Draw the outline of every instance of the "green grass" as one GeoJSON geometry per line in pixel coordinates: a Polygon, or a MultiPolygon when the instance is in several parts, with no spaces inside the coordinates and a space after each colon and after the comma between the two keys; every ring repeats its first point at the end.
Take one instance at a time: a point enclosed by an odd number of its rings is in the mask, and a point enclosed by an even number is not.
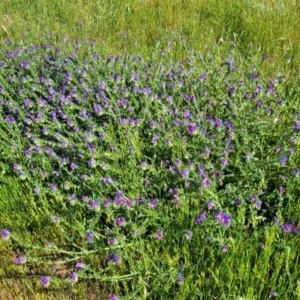
{"type": "Polygon", "coordinates": [[[300,113],[298,65],[300,7],[297,1],[173,1],[169,3],[162,1],[22,1],[4,1],[0,2],[0,37],[2,51],[0,55],[0,163],[0,229],[7,228],[11,233],[9,240],[0,239],[0,299],[108,299],[115,293],[119,299],[205,299],[244,300],[269,299],[271,291],[276,291],[280,300],[300,299],[299,270],[299,234],[274,224],[273,216],[282,224],[300,227],[299,176],[291,175],[300,163],[300,144],[296,113],[300,113]],[[87,265],[83,270],[76,270],[79,281],[72,286],[69,279],[75,263],[81,261],[87,265]],[[213,200],[215,210],[225,213],[218,219],[208,207],[208,200],[213,200]],[[51,276],[50,286],[45,289],[40,282],[40,276],[51,276]],[[128,203],[118,204],[117,194],[121,190],[128,203]],[[213,184],[206,187],[200,164],[213,184]],[[64,114],[53,120],[51,110],[63,110],[64,114]],[[120,264],[107,259],[112,252],[121,259],[120,264]],[[26,264],[15,264],[15,257],[26,256],[26,264]],[[95,234],[91,242],[86,242],[86,233],[92,229],[95,234]],[[206,217],[200,225],[194,221],[205,210],[206,217]],[[25,49],[14,59],[11,51],[21,47],[25,49]],[[119,217],[126,217],[125,226],[118,226],[119,217]],[[96,153],[92,154],[87,143],[94,143],[96,153]],[[99,208],[92,208],[93,200],[100,200],[99,208]],[[66,122],[65,114],[73,119],[73,126],[66,122]],[[117,179],[105,184],[100,180],[104,178],[117,179]],[[157,231],[163,231],[163,239],[156,238],[157,231]],[[95,103],[101,105],[103,111],[96,112],[95,103]],[[13,116],[16,122],[8,123],[7,116],[13,116]],[[283,155],[289,155],[286,163],[280,162],[283,155]],[[65,35],[71,39],[70,45],[61,37],[65,35]],[[29,51],[33,45],[40,45],[40,49],[29,51]],[[85,117],[83,109],[91,113],[91,118],[85,117]],[[258,198],[262,203],[261,210],[256,207],[258,198]],[[36,146],[50,147],[38,152],[36,146]],[[193,233],[190,240],[185,235],[189,230],[193,233]],[[71,162],[77,163],[78,168],[71,169],[71,162]],[[59,159],[70,156],[66,164],[59,159]],[[57,184],[57,191],[50,188],[52,183],[57,184]],[[190,132],[188,125],[199,126],[190,132]],[[88,40],[77,46],[72,42],[88,40]],[[30,63],[26,68],[21,66],[23,61],[30,63]],[[41,98],[50,100],[47,104],[40,102],[41,98]],[[240,207],[234,203],[237,198],[241,200],[240,207]],[[106,207],[104,199],[110,199],[110,205],[106,207]],[[118,243],[110,242],[110,237],[116,238],[118,243]],[[229,217],[230,227],[223,224],[229,217]],[[177,280],[181,271],[184,281],[177,280]],[[53,221],[53,216],[59,216],[59,222],[53,221]],[[277,190],[280,186],[284,187],[283,194],[277,190]],[[49,148],[58,155],[49,155],[49,148]],[[88,203],[80,200],[87,195],[88,203]],[[34,191],[35,186],[39,186],[40,193],[34,191]],[[48,50],[44,44],[54,45],[48,50]],[[94,157],[94,165],[87,163],[94,157]],[[255,194],[256,201],[248,200],[255,194]],[[173,195],[169,190],[178,188],[173,195]],[[81,174],[89,174],[86,180],[81,174]],[[186,121],[183,126],[178,119],[186,121]],[[38,114],[43,117],[35,121],[38,114]],[[24,104],[26,98],[31,104],[24,104]]]}
{"type": "MultiPolygon", "coordinates": [[[[188,1],[174,0],[170,2],[155,0],[149,1],[135,0],[119,1],[70,1],[58,0],[48,1],[44,0],[30,1],[5,0],[0,3],[0,18],[2,25],[0,29],[0,40],[9,37],[15,40],[20,40],[24,31],[29,30],[28,40],[37,44],[41,39],[41,34],[53,32],[57,38],[65,34],[73,41],[83,39],[87,37],[100,43],[105,40],[106,46],[106,54],[117,54],[124,45],[122,38],[124,32],[128,32],[126,46],[129,51],[135,51],[134,42],[138,42],[140,46],[139,50],[145,55],[150,55],[150,50],[158,40],[165,45],[170,42],[173,46],[172,53],[173,58],[184,58],[187,54],[187,50],[192,49],[203,51],[211,48],[214,42],[223,44],[223,41],[234,41],[245,58],[249,53],[249,43],[260,46],[263,54],[267,54],[271,56],[266,72],[273,75],[273,63],[280,69],[285,70],[292,75],[298,71],[299,60],[300,38],[298,34],[300,27],[299,15],[300,11],[300,5],[298,1],[284,1],[266,0],[260,1],[214,0],[208,1],[200,0],[188,1]],[[287,60],[292,56],[293,60],[287,65],[287,60]]],[[[225,42],[224,48],[228,47],[225,42]]]]}

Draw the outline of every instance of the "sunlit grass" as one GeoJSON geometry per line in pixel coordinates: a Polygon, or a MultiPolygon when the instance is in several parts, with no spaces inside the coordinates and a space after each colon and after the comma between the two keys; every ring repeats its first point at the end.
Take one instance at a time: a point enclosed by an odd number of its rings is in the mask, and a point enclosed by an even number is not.
{"type": "Polygon", "coordinates": [[[114,294],[119,299],[267,299],[277,296],[281,299],[300,299],[299,272],[299,150],[300,144],[298,52],[299,5],[297,1],[171,1],[54,1],[1,1],[0,6],[2,49],[0,56],[0,208],[0,252],[3,259],[0,268],[0,299],[114,299],[114,294]],[[281,24],[274,23],[280,17],[281,24]]]}
{"type": "MultiPolygon", "coordinates": [[[[251,43],[262,48],[261,53],[270,55],[270,62],[266,64],[266,73],[274,76],[272,63],[278,68],[286,70],[286,75],[294,75],[298,70],[299,60],[298,56],[300,41],[298,33],[300,29],[299,16],[300,6],[298,1],[276,1],[272,0],[254,1],[220,0],[205,1],[201,0],[187,1],[176,0],[169,2],[156,0],[150,1],[133,0],[123,1],[69,1],[59,0],[47,1],[43,0],[35,1],[24,1],[10,0],[0,2],[0,18],[2,22],[0,29],[1,40],[7,37],[20,40],[24,31],[29,30],[28,40],[37,44],[41,39],[41,35],[50,32],[54,32],[57,40],[62,35],[68,35],[72,41],[81,40],[87,37],[98,41],[98,45],[105,41],[107,55],[116,54],[123,48],[122,36],[126,32],[128,36],[126,48],[130,51],[135,51],[134,42],[139,42],[139,50],[145,55],[151,55],[151,49],[159,39],[164,45],[172,42],[173,48],[171,54],[174,59],[185,58],[189,49],[204,51],[211,48],[214,42],[223,44],[222,41],[234,41],[244,57],[249,54],[248,45],[251,43]],[[289,58],[293,58],[290,63],[286,64],[289,58]]],[[[227,43],[222,46],[228,51],[227,43]]]]}

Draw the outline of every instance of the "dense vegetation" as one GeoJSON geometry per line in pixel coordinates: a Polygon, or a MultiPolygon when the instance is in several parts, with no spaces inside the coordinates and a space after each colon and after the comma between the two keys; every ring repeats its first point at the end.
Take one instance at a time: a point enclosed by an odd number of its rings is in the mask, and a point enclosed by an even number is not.
{"type": "Polygon", "coordinates": [[[277,296],[281,299],[300,299],[299,274],[299,169],[300,125],[299,80],[296,68],[298,58],[294,56],[298,41],[294,38],[280,57],[284,43],[272,48],[281,29],[271,28],[268,35],[251,26],[250,18],[258,8],[263,9],[267,20],[268,12],[288,14],[295,27],[298,21],[293,17],[298,8],[296,3],[272,7],[268,1],[252,4],[245,34],[241,21],[247,22],[245,13],[233,19],[234,11],[246,12],[251,5],[242,0],[233,6],[223,2],[219,13],[213,4],[205,4],[200,1],[182,2],[168,5],[157,1],[106,1],[97,6],[96,2],[34,1],[20,5],[15,1],[0,3],[0,11],[8,21],[2,27],[3,41],[0,57],[0,215],[1,241],[0,291],[1,298],[32,299],[264,299],[277,296]],[[216,44],[207,39],[198,47],[194,36],[189,30],[202,31],[185,16],[188,12],[202,15],[203,24],[212,28],[210,38],[217,39],[216,44]],[[160,22],[168,22],[172,19],[174,32],[181,33],[180,41],[171,38],[160,22]],[[217,30],[212,21],[228,15],[232,9],[232,16],[217,30]],[[22,7],[25,19],[11,27],[10,16],[18,16],[22,7]],[[26,20],[26,14],[35,10],[45,17],[37,19],[26,20]],[[105,14],[107,18],[100,33],[95,27],[105,14]],[[76,12],[82,23],[67,14],[78,4],[76,12]],[[182,21],[190,29],[182,32],[176,26],[182,21]],[[26,32],[20,37],[21,26],[29,23],[26,32]],[[107,43],[94,43],[93,38],[107,39],[107,43]],[[117,28],[121,29],[116,35],[107,35],[117,28]],[[55,32],[41,35],[41,29],[55,32]],[[160,14],[155,18],[151,14],[158,10],[160,14]],[[151,33],[151,27],[156,27],[157,34],[151,33]],[[131,14],[136,18],[130,19],[123,13],[131,14]]]}

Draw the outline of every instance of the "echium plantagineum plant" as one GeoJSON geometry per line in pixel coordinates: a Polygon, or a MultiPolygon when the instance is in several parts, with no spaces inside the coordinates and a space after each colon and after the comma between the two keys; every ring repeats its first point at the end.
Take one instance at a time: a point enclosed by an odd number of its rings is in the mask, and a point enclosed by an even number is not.
{"type": "MultiPolygon", "coordinates": [[[[286,96],[281,76],[265,81],[260,79],[258,66],[248,67],[232,47],[228,59],[216,56],[213,52],[203,55],[192,51],[186,63],[172,61],[164,51],[154,51],[150,61],[126,52],[106,58],[96,51],[94,43],[77,42],[73,45],[64,38],[60,45],[51,45],[51,39],[43,45],[20,45],[9,42],[0,54],[0,97],[1,131],[6,143],[1,143],[0,150],[7,153],[4,163],[10,166],[9,175],[27,181],[45,213],[54,231],[64,235],[65,244],[70,244],[67,250],[48,242],[44,249],[53,253],[65,253],[77,262],[68,279],[71,284],[86,278],[129,278],[134,282],[144,271],[141,249],[148,244],[170,255],[175,254],[174,237],[181,236],[190,255],[183,272],[178,260],[171,266],[155,260],[156,268],[148,266],[155,275],[173,274],[173,286],[178,281],[183,284],[184,275],[196,260],[192,255],[195,244],[187,242],[194,240],[198,247],[202,247],[199,237],[207,238],[210,247],[217,247],[218,254],[230,253],[232,245],[221,242],[237,238],[240,210],[244,209],[246,224],[254,227],[277,226],[279,234],[297,232],[296,222],[282,223],[284,219],[292,217],[292,210],[285,209],[280,221],[272,225],[279,209],[295,194],[298,178],[299,116],[294,113],[299,107],[288,106],[282,101],[286,96]],[[276,118],[284,112],[290,116],[277,122],[276,118]],[[14,143],[16,136],[21,143],[16,150],[14,143]]],[[[2,230],[2,239],[12,238],[21,243],[16,232],[11,236],[10,227],[2,230]]],[[[42,276],[41,284],[47,288],[55,278],[55,274],[42,276]]],[[[25,259],[16,258],[17,263],[26,263],[37,259],[24,252],[25,259]]]]}

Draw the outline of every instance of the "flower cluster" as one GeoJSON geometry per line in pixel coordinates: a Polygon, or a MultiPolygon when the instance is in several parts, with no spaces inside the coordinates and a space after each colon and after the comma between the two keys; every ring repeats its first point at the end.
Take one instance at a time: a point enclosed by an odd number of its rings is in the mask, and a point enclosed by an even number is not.
{"type": "MultiPolygon", "coordinates": [[[[240,228],[259,228],[269,225],[270,218],[280,210],[284,218],[296,217],[289,199],[295,198],[299,176],[299,115],[289,113],[298,109],[292,102],[284,118],[274,118],[282,115],[287,102],[281,76],[266,81],[262,80],[256,67],[235,58],[233,49],[229,58],[223,57],[216,59],[209,53],[203,56],[192,51],[186,62],[169,60],[164,51],[153,52],[153,61],[148,61],[141,56],[126,52],[105,58],[96,51],[93,44],[85,45],[86,51],[78,51],[81,41],[71,45],[64,38],[59,47],[46,43],[42,45],[25,45],[17,49],[1,51],[0,69],[4,75],[0,88],[0,120],[7,143],[0,144],[0,151],[11,154],[0,161],[17,180],[21,180],[32,189],[34,203],[42,203],[47,214],[44,219],[53,230],[53,237],[58,232],[68,233],[62,245],[69,243],[72,250],[61,250],[78,261],[67,279],[72,286],[84,275],[99,277],[91,268],[99,268],[98,263],[110,274],[127,271],[131,274],[131,267],[141,274],[148,274],[144,266],[151,266],[157,273],[157,265],[163,265],[162,270],[174,267],[170,252],[178,251],[178,255],[194,263],[197,259],[194,249],[204,247],[215,247],[213,241],[220,241],[220,253],[227,259],[234,249],[230,241],[241,235],[240,228]],[[153,247],[161,257],[154,263],[142,252],[153,247]],[[94,255],[94,260],[79,262],[83,258],[94,255]],[[168,268],[164,264],[164,257],[168,257],[168,268]],[[122,264],[132,256],[132,262],[122,264]],[[16,144],[16,136],[22,143],[16,144]]],[[[274,223],[286,233],[298,233],[297,222],[280,223],[276,218],[274,223]]],[[[2,239],[9,242],[16,239],[10,224],[3,224],[2,239]]],[[[53,275],[40,277],[41,286],[47,287],[55,280],[53,275]]],[[[30,259],[27,253],[14,259],[16,264],[26,264],[30,259]]],[[[185,284],[183,271],[173,275],[174,282],[185,284]]],[[[45,251],[59,251],[54,243],[46,242],[45,251]]],[[[151,274],[148,278],[165,278],[163,274],[151,274]]],[[[109,299],[118,299],[115,294],[109,299]]]]}

